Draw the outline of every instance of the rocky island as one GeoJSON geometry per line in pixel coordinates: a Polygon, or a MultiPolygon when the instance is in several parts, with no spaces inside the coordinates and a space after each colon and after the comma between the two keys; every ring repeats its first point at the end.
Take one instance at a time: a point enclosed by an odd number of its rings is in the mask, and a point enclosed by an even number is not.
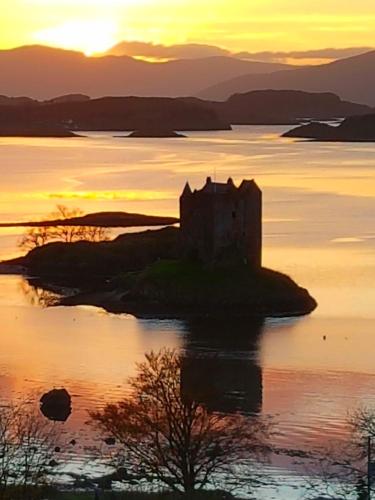
{"type": "Polygon", "coordinates": [[[175,131],[171,129],[166,128],[162,126],[156,126],[154,127],[145,127],[141,129],[136,130],[126,137],[129,138],[182,138],[186,137],[186,136],[175,131]]]}
{"type": "Polygon", "coordinates": [[[61,297],[55,304],[68,306],[77,305],[96,305],[112,312],[131,313],[138,317],[182,318],[187,317],[238,317],[297,316],[311,313],[318,305],[306,289],[302,288],[286,275],[262,267],[262,223],[261,219],[262,199],[261,192],[254,181],[243,181],[239,188],[229,178],[228,183],[215,183],[208,178],[205,186],[200,190],[192,191],[187,184],[180,199],[180,228],[172,227],[122,235],[112,241],[99,242],[53,243],[36,248],[23,257],[6,263],[23,269],[26,275],[38,276],[38,286],[48,289],[60,287],[61,297]]]}

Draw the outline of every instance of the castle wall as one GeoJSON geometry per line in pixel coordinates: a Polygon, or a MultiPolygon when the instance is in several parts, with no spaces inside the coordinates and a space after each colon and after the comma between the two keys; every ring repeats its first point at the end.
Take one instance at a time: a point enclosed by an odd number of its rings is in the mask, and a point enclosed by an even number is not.
{"type": "Polygon", "coordinates": [[[214,235],[212,229],[214,222],[213,206],[212,201],[207,197],[201,197],[181,199],[180,206],[180,210],[181,226],[186,253],[188,257],[197,258],[204,261],[210,261],[214,252],[214,235]]]}
{"type": "Polygon", "coordinates": [[[181,228],[186,251],[186,255],[198,258],[207,263],[231,260],[243,261],[256,268],[261,267],[262,253],[262,197],[261,192],[255,183],[244,182],[239,189],[229,180],[227,185],[212,184],[209,179],[206,185],[202,190],[192,193],[188,185],[180,199],[180,210],[181,228]]]}

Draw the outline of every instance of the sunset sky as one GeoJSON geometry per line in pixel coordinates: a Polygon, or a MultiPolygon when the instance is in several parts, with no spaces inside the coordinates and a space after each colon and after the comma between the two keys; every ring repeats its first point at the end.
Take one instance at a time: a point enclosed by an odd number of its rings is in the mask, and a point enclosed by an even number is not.
{"type": "Polygon", "coordinates": [[[315,49],[327,47],[342,47],[373,46],[375,26],[374,0],[319,0],[300,2],[293,0],[57,0],[1,0],[0,48],[5,49],[27,44],[39,43],[80,50],[88,54],[104,51],[121,40],[132,40],[166,44],[178,44],[190,42],[218,45],[234,51],[280,51],[315,49]]]}

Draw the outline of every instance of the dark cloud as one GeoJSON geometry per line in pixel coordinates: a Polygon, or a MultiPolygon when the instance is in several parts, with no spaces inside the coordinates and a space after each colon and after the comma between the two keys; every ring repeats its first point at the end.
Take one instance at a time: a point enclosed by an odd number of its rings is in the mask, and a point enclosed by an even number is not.
{"type": "Polygon", "coordinates": [[[345,58],[358,55],[374,49],[367,47],[330,48],[314,50],[298,51],[285,51],[243,52],[235,53],[223,48],[211,45],[194,43],[181,44],[168,46],[160,44],[133,41],[125,42],[125,41],[118,44],[106,53],[119,56],[123,55],[158,60],[185,59],[194,59],[219,56],[226,56],[262,62],[282,63],[303,60],[333,60],[345,58]]]}
{"type": "Polygon", "coordinates": [[[231,56],[232,54],[228,50],[215,46],[200,44],[185,44],[168,46],[157,44],[142,42],[135,42],[121,42],[108,51],[107,54],[118,55],[125,55],[133,57],[140,57],[154,59],[193,59],[220,56],[231,56]]]}
{"type": "Polygon", "coordinates": [[[355,56],[373,50],[371,47],[352,47],[348,48],[330,48],[313,50],[299,51],[293,51],[287,52],[283,51],[261,52],[242,52],[235,54],[237,58],[248,59],[266,62],[284,62],[291,59],[299,60],[300,59],[312,59],[310,60],[322,59],[335,60],[355,56]]]}

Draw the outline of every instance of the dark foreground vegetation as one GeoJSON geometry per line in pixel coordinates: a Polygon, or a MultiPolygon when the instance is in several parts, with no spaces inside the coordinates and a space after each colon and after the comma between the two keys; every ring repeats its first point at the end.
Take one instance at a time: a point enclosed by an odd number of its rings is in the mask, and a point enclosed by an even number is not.
{"type": "Polygon", "coordinates": [[[231,493],[223,491],[212,491],[196,492],[183,495],[169,492],[151,493],[133,491],[119,492],[102,490],[82,491],[68,490],[67,488],[59,489],[52,487],[45,487],[35,488],[30,487],[26,493],[18,488],[11,489],[8,496],[4,500],[92,500],[184,500],[231,500],[235,498],[231,493]]]}

